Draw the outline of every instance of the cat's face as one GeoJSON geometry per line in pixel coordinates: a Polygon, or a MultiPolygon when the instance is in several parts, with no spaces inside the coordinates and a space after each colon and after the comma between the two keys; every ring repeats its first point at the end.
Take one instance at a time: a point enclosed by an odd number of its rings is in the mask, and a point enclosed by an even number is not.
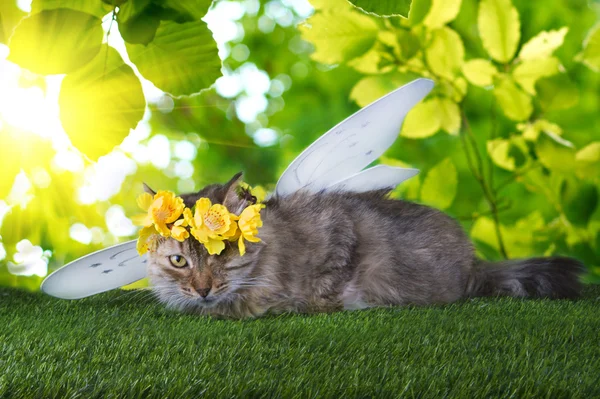
{"type": "Polygon", "coordinates": [[[247,287],[249,279],[253,266],[253,255],[248,253],[243,257],[239,256],[237,247],[228,242],[224,251],[219,255],[209,255],[204,247],[194,239],[190,239],[180,242],[173,239],[165,239],[160,241],[156,251],[150,254],[148,272],[153,288],[161,301],[172,307],[183,310],[201,307],[210,308],[222,303],[234,300],[240,289],[247,287]]]}
{"type": "MultiPolygon", "coordinates": [[[[237,245],[225,240],[226,248],[218,255],[210,255],[202,244],[191,237],[182,242],[172,239],[159,239],[156,251],[149,253],[148,276],[159,299],[169,306],[182,310],[199,308],[210,308],[222,303],[234,300],[241,289],[252,285],[249,277],[252,270],[257,249],[247,246],[247,253],[241,258],[237,245]]],[[[196,193],[181,195],[187,207],[191,209],[199,198],[206,197],[213,203],[220,203],[226,205],[230,212],[238,213],[249,204],[248,200],[239,194],[237,187],[242,173],[236,175],[227,183],[223,185],[215,184],[208,186],[196,193]]],[[[152,191],[146,186],[147,191],[152,191]]]]}

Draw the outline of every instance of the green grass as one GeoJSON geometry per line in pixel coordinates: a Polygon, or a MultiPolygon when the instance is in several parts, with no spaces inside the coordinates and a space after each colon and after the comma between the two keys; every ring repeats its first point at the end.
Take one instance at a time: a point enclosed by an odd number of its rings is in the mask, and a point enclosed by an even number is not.
{"type": "Polygon", "coordinates": [[[88,398],[135,397],[144,398],[195,397],[202,393],[208,397],[420,397],[424,398],[457,397],[502,397],[587,398],[600,397],[599,377],[600,343],[600,286],[588,286],[583,299],[576,301],[520,300],[508,298],[476,299],[442,307],[377,309],[324,315],[286,315],[246,321],[228,321],[182,315],[164,309],[146,292],[115,291],[78,301],[63,301],[40,294],[0,288],[0,397],[88,398]]]}

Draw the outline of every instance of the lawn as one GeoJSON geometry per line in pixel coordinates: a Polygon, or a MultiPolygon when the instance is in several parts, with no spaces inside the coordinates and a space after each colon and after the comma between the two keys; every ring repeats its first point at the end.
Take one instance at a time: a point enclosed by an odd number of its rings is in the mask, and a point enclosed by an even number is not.
{"type": "Polygon", "coordinates": [[[476,299],[442,307],[377,309],[316,315],[285,315],[245,321],[228,321],[182,315],[163,309],[147,291],[115,291],[76,301],[59,300],[40,294],[5,288],[0,290],[0,397],[85,398],[136,397],[142,398],[215,397],[308,397],[316,398],[411,397],[433,398],[448,397],[499,397],[587,398],[600,397],[600,337],[600,286],[587,286],[583,299],[576,301],[520,300],[509,298],[476,299]]]}

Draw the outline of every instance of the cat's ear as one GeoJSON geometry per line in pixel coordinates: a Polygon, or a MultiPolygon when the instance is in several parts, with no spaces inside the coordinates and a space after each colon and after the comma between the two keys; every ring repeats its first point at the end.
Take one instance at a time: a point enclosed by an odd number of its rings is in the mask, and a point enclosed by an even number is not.
{"type": "Polygon", "coordinates": [[[225,205],[229,211],[235,214],[239,214],[248,204],[248,201],[244,197],[240,195],[240,184],[243,172],[239,172],[233,176],[233,178],[224,185],[225,197],[224,195],[223,205],[225,205]]]}
{"type": "Polygon", "coordinates": [[[143,187],[145,192],[150,194],[154,196],[155,194],[156,196],[156,192],[149,187],[146,183],[143,183],[143,187]]]}

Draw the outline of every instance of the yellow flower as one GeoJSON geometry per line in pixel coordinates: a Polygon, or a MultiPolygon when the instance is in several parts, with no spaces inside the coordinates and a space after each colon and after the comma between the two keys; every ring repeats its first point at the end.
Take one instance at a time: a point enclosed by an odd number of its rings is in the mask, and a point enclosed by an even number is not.
{"type": "Polygon", "coordinates": [[[148,211],[148,210],[154,201],[154,197],[148,193],[144,193],[137,197],[137,203],[140,208],[146,212],[145,214],[140,214],[133,217],[132,216],[132,220],[135,225],[147,227],[151,226],[153,224],[152,219],[148,211]]]}
{"type": "MultiPolygon", "coordinates": [[[[182,242],[189,237],[189,233],[186,228],[188,225],[187,220],[184,216],[184,219],[180,219],[176,221],[171,229],[171,237],[181,242],[182,242]]],[[[188,208],[184,208],[184,214],[185,216],[186,211],[191,214],[191,212],[188,208]]]]}
{"type": "Polygon", "coordinates": [[[212,204],[209,198],[200,198],[196,203],[194,216],[190,219],[191,233],[196,239],[202,243],[207,243],[209,238],[222,240],[226,234],[230,234],[231,230],[232,218],[226,207],[220,204],[212,204]]]}
{"type": "MultiPolygon", "coordinates": [[[[182,198],[176,197],[174,193],[167,191],[160,191],[154,196],[147,193],[142,194],[137,198],[137,202],[140,208],[147,213],[131,217],[134,224],[145,227],[155,226],[157,232],[163,236],[168,237],[172,234],[167,225],[176,221],[181,215],[185,207],[182,198]]],[[[185,234],[179,229],[175,229],[178,235],[185,234]]]]}
{"type": "Polygon", "coordinates": [[[167,191],[160,191],[154,196],[154,200],[148,209],[149,214],[155,227],[160,234],[165,237],[169,237],[171,232],[167,225],[176,221],[182,214],[185,207],[182,198],[176,197],[174,193],[167,191]]]}
{"type": "Polygon", "coordinates": [[[239,232],[238,247],[241,255],[243,256],[246,251],[244,241],[244,239],[250,242],[261,242],[260,238],[256,237],[258,233],[258,228],[263,226],[260,214],[260,210],[265,206],[262,204],[257,204],[255,205],[250,205],[243,210],[239,217],[238,224],[239,232]]]}
{"type": "Polygon", "coordinates": [[[140,230],[139,235],[136,247],[139,255],[142,255],[149,251],[153,251],[156,250],[157,239],[158,237],[158,233],[154,227],[155,226],[148,226],[150,227],[145,227],[140,230]]]}
{"type": "Polygon", "coordinates": [[[203,244],[210,255],[219,254],[224,250],[225,246],[224,240],[238,241],[239,253],[244,256],[246,250],[244,240],[251,242],[258,242],[262,241],[257,237],[258,230],[262,225],[260,212],[264,205],[260,204],[247,206],[239,216],[232,214],[223,204],[214,204],[207,198],[201,198],[195,203],[194,213],[184,205],[183,199],[168,191],[159,191],[156,195],[144,194],[140,195],[137,200],[138,204],[146,213],[132,218],[136,224],[143,226],[139,233],[137,248],[140,255],[155,250],[160,235],[173,238],[181,242],[189,238],[190,234],[203,244]]]}

